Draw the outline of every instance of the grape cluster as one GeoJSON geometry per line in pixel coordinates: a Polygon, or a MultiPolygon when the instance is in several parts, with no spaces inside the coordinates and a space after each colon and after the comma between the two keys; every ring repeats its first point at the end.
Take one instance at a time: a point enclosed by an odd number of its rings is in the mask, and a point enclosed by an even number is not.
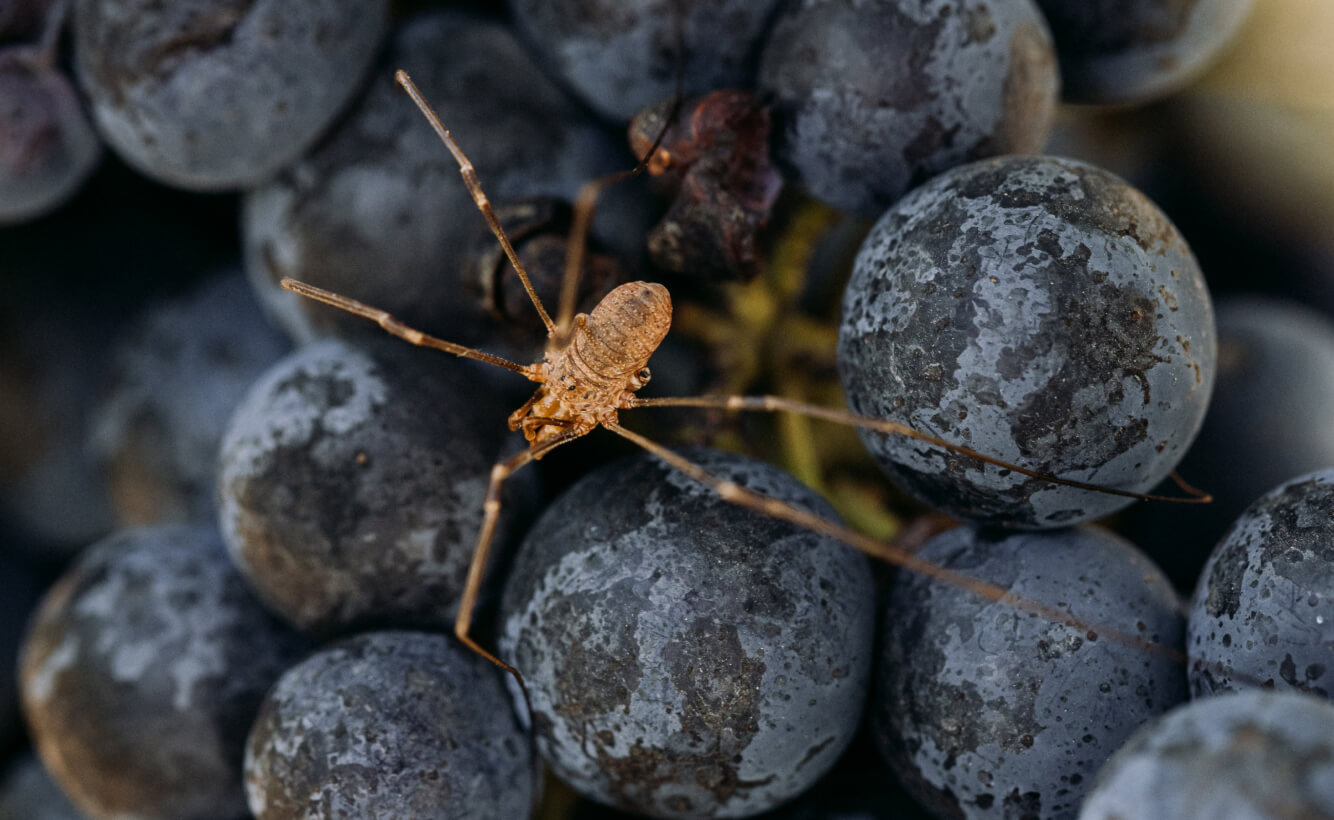
{"type": "Polygon", "coordinates": [[[0,814],[144,818],[453,817],[1034,817],[1169,816],[1253,804],[1327,817],[1330,632],[1329,314],[1334,305],[1233,297],[1214,314],[1211,291],[1291,288],[1281,271],[1334,258],[1330,247],[1275,250],[1233,214],[1261,206],[1200,198],[1229,168],[1201,180],[1160,132],[1198,134],[1165,107],[1095,114],[1058,100],[1145,102],[1180,86],[1235,33],[1246,11],[1293,1],[849,0],[511,3],[439,9],[433,1],[0,2],[0,221],[0,403],[0,669],[19,691],[0,686],[0,814]],[[508,473],[525,442],[504,420],[527,396],[522,377],[389,339],[370,323],[279,288],[290,276],[387,310],[420,331],[526,363],[540,362],[543,325],[489,234],[454,159],[394,80],[405,68],[458,141],[553,314],[568,247],[590,248],[583,293],[595,299],[623,278],[666,282],[677,314],[644,394],[761,393],[848,407],[934,438],[813,433],[802,418],[623,410],[625,425],[678,445],[722,485],[715,491],[602,430],[508,473]],[[1164,504],[1110,518],[1137,494],[1173,492],[1173,470],[1218,496],[1209,524],[1164,504]],[[569,236],[579,186],[642,160],[659,185],[620,183],[601,193],[590,237],[569,236]],[[1134,163],[1089,138],[1113,118],[1141,133],[1134,163]],[[841,521],[877,535],[862,547],[910,565],[895,574],[844,544],[841,521]],[[459,612],[471,613],[469,637],[523,674],[523,686],[454,637],[459,612]],[[469,566],[485,514],[498,522],[488,565],[469,566]],[[802,477],[727,451],[741,440],[768,451],[802,477]],[[724,501],[749,492],[773,498],[763,512],[724,501]],[[1038,155],[1055,127],[1072,158],[1038,155]],[[1197,780],[1205,769],[1230,773],[1215,794],[1197,780]],[[1170,577],[1153,564],[1179,546],[1170,577]]]}

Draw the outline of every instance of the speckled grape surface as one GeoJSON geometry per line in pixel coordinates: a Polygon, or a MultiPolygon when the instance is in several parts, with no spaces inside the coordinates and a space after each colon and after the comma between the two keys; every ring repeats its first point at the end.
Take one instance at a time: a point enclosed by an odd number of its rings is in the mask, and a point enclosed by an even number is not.
{"type": "Polygon", "coordinates": [[[414,632],[371,632],[330,645],[287,671],[267,696],[248,739],[244,770],[249,807],[258,820],[294,820],[298,818],[364,818],[368,820],[480,818],[523,818],[529,816],[538,779],[531,743],[512,712],[499,670],[449,636],[414,632]]]}
{"type": "Polygon", "coordinates": [[[364,301],[424,330],[467,345],[481,342],[481,297],[467,294],[458,277],[469,239],[484,220],[466,190],[455,160],[392,76],[397,68],[407,71],[469,157],[494,208],[514,197],[548,195],[573,199],[582,184],[599,175],[633,167],[629,154],[544,75],[507,26],[457,11],[416,16],[398,29],[391,45],[375,69],[365,97],[320,147],[272,182],[246,195],[242,220],[246,267],[265,305],[281,327],[301,341],[341,328],[366,323],[277,288],[278,279],[288,276],[364,301]]]}
{"type": "Polygon", "coordinates": [[[719,89],[753,86],[753,53],[777,4],[776,0],[510,0],[509,6],[519,32],[540,52],[543,61],[603,117],[627,122],[639,110],[679,93],[688,97],[719,89]]]}
{"type": "Polygon", "coordinates": [[[1258,686],[1297,689],[1329,698],[1334,691],[1334,467],[1292,479],[1259,499],[1242,514],[1209,558],[1195,592],[1190,614],[1187,641],[1193,695],[1201,696],[1258,686]]]}
{"type": "Polygon", "coordinates": [[[872,719],[879,748],[910,792],[941,817],[1072,817],[1099,766],[1143,723],[1186,699],[1185,671],[1178,658],[1144,651],[1144,647],[1110,632],[1180,653],[1184,625],[1171,584],[1143,554],[1119,537],[1093,527],[1009,535],[960,527],[933,538],[917,555],[1083,621],[1077,629],[915,574],[901,573],[890,591],[884,619],[872,719]]]}
{"type": "MultiPolygon", "coordinates": [[[[538,519],[517,558],[502,601],[501,654],[524,674],[532,694],[538,749],[560,777],[594,800],[657,817],[735,817],[757,813],[801,792],[831,766],[856,731],[869,681],[874,600],[868,561],[850,548],[780,521],[740,510],[656,460],[645,456],[611,464],[583,478],[538,519]]],[[[828,506],[789,476],[760,462],[706,449],[684,452],[711,472],[748,488],[830,515],[828,506]]]]}
{"type": "Polygon", "coordinates": [[[387,0],[369,0],[352,4],[328,0],[177,0],[168,4],[150,0],[88,0],[76,3],[74,23],[76,66],[100,133],[130,164],[164,182],[193,189],[210,190],[245,187],[263,182],[309,147],[356,92],[380,45],[387,18],[387,0]]]}
{"type": "Polygon", "coordinates": [[[1087,103],[1143,103],[1179,89],[1205,68],[1241,27],[1254,0],[1037,0],[1051,27],[1060,59],[1064,98],[1087,103]]]}
{"type": "Polygon", "coordinates": [[[1334,819],[1334,704],[1302,694],[1251,691],[1192,701],[1138,731],[1102,770],[1079,815],[1080,820],[1267,820],[1271,818],[1334,819]]]}
{"type": "MultiPolygon", "coordinates": [[[[362,348],[335,339],[312,344],[279,361],[253,385],[235,412],[222,441],[220,460],[220,521],[231,553],[263,600],[299,627],[324,633],[375,624],[445,627],[453,621],[480,524],[490,470],[511,438],[503,423],[507,409],[476,380],[476,371],[457,359],[428,355],[393,338],[362,348]]],[[[528,470],[506,482],[495,551],[502,554],[515,525],[535,505],[535,474],[528,470]]]]}
{"type": "Polygon", "coordinates": [[[184,296],[148,307],[113,343],[112,361],[101,400],[94,411],[89,447],[104,470],[117,515],[122,527],[167,522],[216,520],[216,485],[218,450],[225,426],[250,384],[291,349],[288,340],[266,321],[242,272],[234,269],[219,274],[184,296]]]}
{"type": "Polygon", "coordinates": [[[759,87],[773,98],[772,108],[778,133],[778,156],[814,196],[840,209],[873,219],[914,185],[953,166],[992,155],[1040,151],[1050,130],[1059,86],[1055,55],[1045,22],[1031,0],[799,0],[788,5],[777,18],[762,55],[759,87]]]}
{"type": "MultiPolygon", "coordinates": [[[[1008,157],[982,161],[947,172],[911,193],[877,222],[858,255],[844,299],[838,351],[840,372],[850,407],[858,413],[892,420],[1028,469],[1119,489],[1146,492],[1170,473],[1200,428],[1212,386],[1215,363],[1215,328],[1209,296],[1195,258],[1171,222],[1142,194],[1108,173],[1077,161],[1051,157],[1008,157]]],[[[1031,528],[1061,526],[1102,516],[1131,502],[1126,498],[1061,487],[905,439],[862,433],[863,441],[889,476],[917,497],[947,513],[977,522],[1031,528]]]]}
{"type": "Polygon", "coordinates": [[[230,562],[216,529],[206,526],[167,525],[119,532],[89,548],[49,591],[30,626],[21,657],[20,683],[25,715],[37,751],[64,791],[86,812],[95,817],[127,817],[181,820],[244,817],[246,807],[239,774],[245,737],[268,687],[307,649],[307,643],[264,610],[230,562]]]}

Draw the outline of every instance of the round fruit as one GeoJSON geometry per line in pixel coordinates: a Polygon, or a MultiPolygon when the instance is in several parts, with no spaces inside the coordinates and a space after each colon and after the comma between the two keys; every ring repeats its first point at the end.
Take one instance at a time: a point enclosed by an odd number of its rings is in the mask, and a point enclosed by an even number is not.
{"type": "Polygon", "coordinates": [[[876,739],[885,757],[909,791],[940,817],[1072,817],[1099,766],[1144,722],[1186,700],[1185,670],[1178,658],[1184,626],[1175,593],[1163,574],[1131,544],[1105,531],[1083,528],[1037,533],[997,534],[960,526],[929,541],[917,556],[995,585],[1007,593],[1059,610],[1081,623],[1075,628],[916,574],[900,573],[889,593],[872,716],[876,739]]]}
{"type": "Polygon", "coordinates": [[[1137,732],[1104,766],[1079,815],[1080,820],[1116,820],[1133,817],[1143,820],[1217,820],[1221,818],[1334,818],[1334,704],[1301,694],[1252,691],[1194,701],[1175,710],[1137,732]]]}
{"type": "Polygon", "coordinates": [[[1187,637],[1192,691],[1197,696],[1245,688],[1285,686],[1328,697],[1334,692],[1334,578],[1334,467],[1289,480],[1254,503],[1236,522],[1211,555],[1195,591],[1187,637]]]}
{"type": "MultiPolygon", "coordinates": [[[[1174,226],[1148,199],[1119,179],[1090,165],[1054,157],[1004,157],[975,163],[944,174],[916,190],[883,216],[864,243],[845,294],[839,342],[839,371],[852,410],[901,423],[995,458],[1043,473],[1128,491],[1146,492],[1171,472],[1201,426],[1213,381],[1216,337],[1209,296],[1195,259],[1174,226]]],[[[1096,518],[1131,503],[1127,498],[1055,485],[905,438],[866,433],[861,438],[886,472],[912,494],[948,514],[981,523],[1034,528],[1060,526],[1096,518]]]]}
{"type": "Polygon", "coordinates": [[[1045,23],[1031,0],[800,0],[787,5],[776,21],[762,56],[759,86],[773,98],[772,109],[779,133],[778,156],[812,195],[838,208],[872,219],[916,184],[953,166],[992,155],[1040,151],[1050,131],[1059,85],[1054,51],[1045,23]]]}
{"type": "Polygon", "coordinates": [[[363,634],[328,646],[285,672],[266,697],[247,742],[244,771],[249,806],[257,820],[293,820],[316,817],[401,818],[529,817],[538,781],[532,747],[510,706],[500,670],[449,636],[394,631],[363,634]]]}
{"type": "MultiPolygon", "coordinates": [[[[562,779],[596,801],[656,817],[738,817],[758,813],[800,793],[831,767],[858,728],[868,684],[875,600],[868,561],[855,550],[787,523],[741,509],[655,459],[642,456],[605,466],[581,479],[537,521],[517,558],[502,601],[501,655],[525,676],[531,695],[538,750],[562,779]]],[[[716,451],[694,450],[685,454],[712,473],[747,488],[825,515],[833,514],[815,494],[772,466],[716,451]]]]}

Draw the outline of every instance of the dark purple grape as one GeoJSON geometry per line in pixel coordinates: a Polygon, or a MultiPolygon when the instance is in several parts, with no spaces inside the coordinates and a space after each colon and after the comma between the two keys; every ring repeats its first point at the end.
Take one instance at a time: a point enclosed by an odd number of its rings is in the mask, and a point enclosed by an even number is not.
{"type": "Polygon", "coordinates": [[[963,527],[938,535],[917,556],[999,587],[1003,591],[1068,614],[1083,624],[1075,628],[916,574],[900,573],[890,592],[884,618],[872,720],[882,753],[910,792],[940,817],[1073,817],[1096,770],[1143,722],[1186,700],[1185,670],[1178,658],[1184,626],[1173,587],[1145,556],[1123,539],[1098,529],[1080,528],[1038,533],[991,533],[963,527]],[[1136,641],[1151,643],[1164,651],[1152,653],[1136,641]]]}
{"type": "Polygon", "coordinates": [[[1334,705],[1301,694],[1252,691],[1194,701],[1171,712],[1138,731],[1104,766],[1081,811],[1079,820],[1218,820],[1222,818],[1303,818],[1314,820],[1334,818],[1334,705]]]}
{"type": "Polygon", "coordinates": [[[115,343],[108,390],[94,413],[91,445],[104,468],[118,519],[123,526],[216,519],[216,482],[218,449],[225,426],[248,386],[290,348],[288,341],[267,323],[242,272],[232,269],[183,297],[153,305],[115,343]]]}
{"type": "Polygon", "coordinates": [[[996,154],[1033,152],[1041,149],[1050,130],[1059,84],[1052,44],[1044,21],[1031,0],[802,0],[789,4],[778,17],[763,53],[759,83],[762,91],[773,96],[772,106],[779,135],[778,155],[810,193],[836,207],[872,219],[920,181],[962,163],[996,154]]]}
{"type": "Polygon", "coordinates": [[[306,150],[353,97],[380,46],[387,19],[387,0],[369,0],[352,4],[315,0],[180,0],[168,4],[151,0],[89,0],[75,4],[74,22],[76,69],[91,102],[94,118],[103,137],[134,167],[166,183],[196,190],[238,189],[263,182],[306,150]]]}
{"type": "MultiPolygon", "coordinates": [[[[324,634],[372,624],[419,625],[446,629],[453,621],[480,525],[491,467],[511,442],[505,426],[506,408],[478,380],[468,364],[389,340],[363,349],[333,339],[313,344],[282,359],[253,385],[233,415],[220,448],[221,525],[233,556],[262,599],[296,626],[324,634]]],[[[501,551],[536,501],[531,469],[507,481],[497,542],[501,551]]]]}
{"type": "Polygon", "coordinates": [[[62,788],[82,810],[97,817],[134,817],[176,820],[243,817],[246,807],[240,774],[245,738],[267,688],[306,648],[306,644],[264,610],[230,562],[220,538],[212,527],[174,525],[118,532],[88,549],[47,594],[30,626],[21,657],[20,687],[29,730],[40,756],[62,788]]]}
{"type": "Polygon", "coordinates": [[[1329,698],[1334,691],[1334,537],[1334,467],[1297,477],[1266,494],[1245,511],[1210,556],[1194,595],[1187,636],[1192,692],[1199,696],[1256,686],[1289,687],[1329,698]]]}
{"type": "Polygon", "coordinates": [[[1233,296],[1216,302],[1218,357],[1215,390],[1200,433],[1177,469],[1188,480],[1201,484],[1214,498],[1210,505],[1190,506],[1145,504],[1135,508],[1131,534],[1159,563],[1180,587],[1192,590],[1209,555],[1234,522],[1253,501],[1289,479],[1334,464],[1334,426],[1328,423],[1334,400],[1334,321],[1302,305],[1253,296],[1233,296]]]}
{"type": "MultiPolygon", "coordinates": [[[[657,817],[737,817],[760,812],[798,794],[826,772],[853,737],[861,717],[870,669],[874,594],[867,560],[838,542],[734,506],[656,459],[642,456],[605,466],[581,479],[537,521],[517,558],[502,601],[501,654],[524,675],[531,693],[538,750],[563,780],[598,802],[657,817]]],[[[685,453],[709,471],[749,489],[831,516],[826,504],[791,477],[763,463],[716,451],[694,450],[685,453]]]]}
{"type": "MultiPolygon", "coordinates": [[[[913,192],[881,218],[862,247],[845,295],[839,345],[840,372],[849,403],[855,412],[896,421],[986,454],[1039,472],[1144,493],[1169,474],[1200,427],[1213,382],[1215,351],[1213,314],[1205,284],[1192,254],[1174,226],[1148,199],[1116,177],[1078,161],[1046,157],[1010,157],[981,161],[946,173],[913,192]]],[[[1127,505],[1130,499],[1054,485],[907,439],[866,433],[861,438],[886,472],[910,493],[950,515],[986,524],[1039,528],[1090,520],[1127,505]]]]}
{"type": "Polygon", "coordinates": [[[1252,0],[1037,0],[1051,27],[1060,60],[1064,99],[1087,103],[1143,103],[1176,91],[1200,73],[1240,28],[1252,6],[1252,0]]]}
{"type": "Polygon", "coordinates": [[[86,816],[77,810],[52,779],[35,756],[27,754],[12,762],[0,782],[0,818],[7,820],[86,820],[86,816]]]}
{"type": "Polygon", "coordinates": [[[60,71],[28,56],[32,53],[23,47],[0,50],[0,225],[20,222],[40,216],[58,207],[76,192],[97,164],[101,154],[101,147],[69,79],[60,71]]]}
{"type": "Polygon", "coordinates": [[[539,51],[543,62],[586,102],[607,119],[625,121],[645,107],[678,93],[690,97],[722,88],[753,86],[753,53],[778,0],[559,0],[508,0],[518,32],[539,51]]]}
{"type": "Polygon", "coordinates": [[[284,673],[264,701],[247,744],[243,771],[250,808],[258,820],[295,820],[299,818],[518,818],[529,817],[539,777],[531,745],[514,715],[498,669],[450,637],[415,632],[379,632],[360,635],[326,647],[284,673]]]}

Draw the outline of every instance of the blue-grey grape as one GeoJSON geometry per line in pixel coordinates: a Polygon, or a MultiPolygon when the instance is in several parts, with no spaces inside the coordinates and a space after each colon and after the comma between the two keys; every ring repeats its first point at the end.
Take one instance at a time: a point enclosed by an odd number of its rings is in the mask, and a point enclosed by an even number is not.
{"type": "Polygon", "coordinates": [[[802,0],[788,4],[777,18],[762,55],[759,89],[771,97],[778,139],[777,155],[809,192],[832,206],[873,219],[914,185],[955,165],[997,154],[1039,151],[1049,134],[1059,86],[1055,55],[1045,22],[1031,0],[802,0]]]}
{"type": "Polygon", "coordinates": [[[259,184],[296,158],[312,144],[353,96],[378,50],[387,20],[388,0],[368,0],[352,4],[312,0],[178,0],[169,4],[148,0],[89,0],[75,4],[74,24],[76,68],[101,134],[131,165],[163,182],[196,190],[235,189],[259,184]]]}
{"type": "Polygon", "coordinates": [[[317,817],[396,818],[502,818],[517,820],[529,816],[537,783],[536,761],[530,744],[511,709],[499,669],[447,636],[403,631],[368,632],[327,646],[285,672],[267,695],[247,740],[244,774],[249,807],[258,820],[294,820],[317,817]]]}
{"type": "Polygon", "coordinates": [[[1137,732],[1104,766],[1079,815],[1080,820],[1209,820],[1289,817],[1317,820],[1334,818],[1334,704],[1302,694],[1251,691],[1193,701],[1170,712],[1137,732]]]}
{"type": "Polygon", "coordinates": [[[1289,480],[1257,500],[1237,520],[1209,558],[1196,589],[1190,614],[1187,640],[1192,691],[1195,697],[1250,687],[1289,687],[1331,698],[1334,666],[1334,471],[1334,466],[1289,480]]]}
{"type": "MultiPolygon", "coordinates": [[[[945,173],[912,192],[878,221],[859,253],[844,298],[838,353],[840,373],[851,409],[864,415],[889,419],[1028,469],[1124,490],[1147,492],[1173,469],[1201,426],[1213,382],[1216,334],[1209,295],[1195,258],[1172,223],[1142,194],[1111,174],[1081,162],[1051,157],[1007,157],[981,161],[945,173]]],[[[947,514],[981,523],[1036,528],[1071,524],[1107,514],[1131,502],[1127,498],[1058,486],[904,438],[864,433],[862,439],[885,471],[909,492],[947,514]]]]}
{"type": "Polygon", "coordinates": [[[1001,591],[1060,610],[1082,624],[1076,628],[916,574],[901,573],[887,597],[872,719],[880,749],[910,792],[939,816],[1072,818],[1098,767],[1144,722],[1186,700],[1186,673],[1178,658],[1184,627],[1175,592],[1163,574],[1131,544],[1105,531],[1089,528],[1008,534],[959,527],[930,540],[917,556],[998,586],[1001,591]]]}
{"type": "MultiPolygon", "coordinates": [[[[832,765],[857,731],[869,682],[874,595],[868,561],[851,548],[781,521],[740,509],[656,459],[642,456],[605,466],[587,475],[550,506],[534,526],[517,557],[502,600],[501,655],[524,674],[531,693],[538,750],[562,779],[598,802],[656,817],[737,817],[758,813],[800,793],[832,765]]],[[[752,490],[831,516],[828,506],[794,479],[769,465],[716,451],[692,450],[685,454],[710,471],[752,490]]]]}
{"type": "Polygon", "coordinates": [[[1070,101],[1090,103],[1143,103],[1175,91],[1201,72],[1240,28],[1254,0],[1045,0],[1036,0],[1050,24],[1060,59],[1064,97],[1070,101]]]}

